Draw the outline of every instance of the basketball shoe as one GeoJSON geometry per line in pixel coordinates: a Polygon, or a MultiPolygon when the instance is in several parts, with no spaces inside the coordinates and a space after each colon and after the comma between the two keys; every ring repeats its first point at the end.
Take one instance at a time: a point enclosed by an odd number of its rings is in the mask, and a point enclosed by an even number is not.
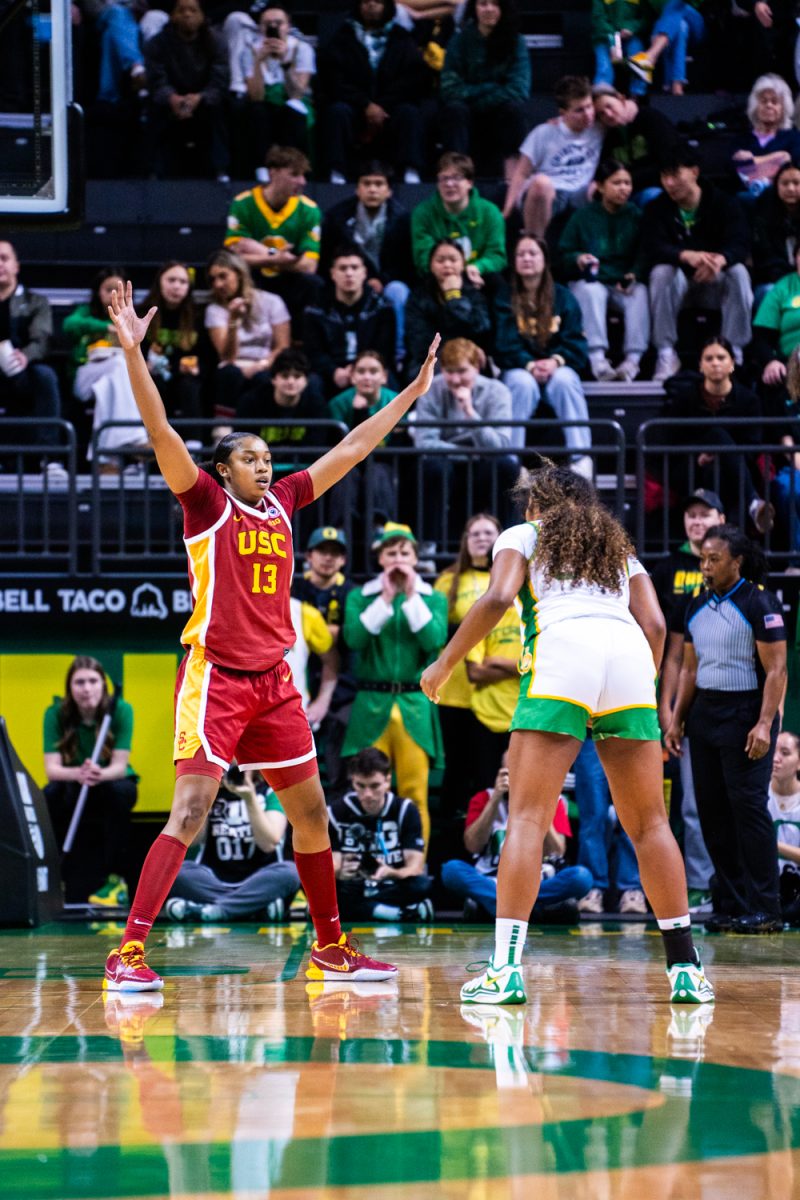
{"type": "Polygon", "coordinates": [[[497,968],[491,960],[487,963],[470,964],[466,970],[471,970],[484,965],[487,969],[482,974],[464,984],[461,989],[460,998],[463,1003],[502,1005],[525,1004],[526,998],[521,970],[518,964],[507,964],[497,968]]]}
{"type": "Polygon", "coordinates": [[[306,972],[307,978],[314,980],[325,980],[348,979],[354,981],[380,981],[396,977],[398,967],[374,960],[361,953],[355,940],[348,938],[347,934],[342,934],[338,942],[322,947],[314,941],[310,956],[310,964],[306,972]]]}
{"type": "Polygon", "coordinates": [[[671,989],[670,1003],[687,1004],[699,1004],[714,1003],[715,999],[713,988],[705,976],[702,965],[698,959],[697,963],[676,963],[666,969],[671,989]]]}
{"type": "Polygon", "coordinates": [[[129,940],[119,949],[115,949],[108,955],[102,987],[107,990],[130,992],[156,991],[164,988],[163,980],[151,969],[146,966],[144,955],[144,945],[141,941],[129,940]]]}
{"type": "Polygon", "coordinates": [[[88,897],[88,902],[93,905],[105,907],[125,907],[128,903],[128,890],[126,882],[120,877],[112,874],[107,879],[103,886],[88,897]]]}

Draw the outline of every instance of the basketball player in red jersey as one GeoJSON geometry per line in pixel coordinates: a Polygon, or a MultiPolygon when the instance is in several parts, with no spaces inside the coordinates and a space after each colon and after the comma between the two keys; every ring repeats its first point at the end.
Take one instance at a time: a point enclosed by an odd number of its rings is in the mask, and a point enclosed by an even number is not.
{"type": "Polygon", "coordinates": [[[213,457],[214,477],[196,466],[179,434],[172,428],[139,348],[156,308],[140,318],[135,314],[130,281],[123,297],[115,292],[109,312],[125,355],[134,395],[162,475],[182,506],[194,608],[181,637],[187,651],[177,677],[175,739],[176,785],[170,818],[145,861],[120,948],[108,955],[103,987],[126,992],[162,989],[164,981],[145,963],[144,943],[178,873],[188,847],[203,826],[224,772],[234,757],[242,769],[259,769],[276,792],[292,826],[295,860],[316,933],[307,974],[312,979],[384,980],[396,975],[396,967],[369,959],[341,932],[326,809],[311,731],[284,655],[295,639],[288,606],[294,561],[291,514],[321,496],[376,447],[431,384],[439,340],[436,336],[417,378],[386,406],[361,424],[316,463],[273,484],[270,450],[259,436],[234,432],[221,440],[213,457]]]}

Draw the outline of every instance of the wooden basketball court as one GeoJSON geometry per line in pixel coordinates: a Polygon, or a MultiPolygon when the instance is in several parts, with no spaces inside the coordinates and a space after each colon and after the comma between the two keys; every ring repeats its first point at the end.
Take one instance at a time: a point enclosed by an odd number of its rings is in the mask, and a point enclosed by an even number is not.
{"type": "Polygon", "coordinates": [[[154,1197],[255,1200],[296,1198],[523,1200],[792,1200],[800,1195],[800,941],[796,933],[767,937],[706,936],[701,951],[718,994],[715,1009],[670,1007],[658,933],[644,924],[588,924],[574,930],[531,929],[525,972],[530,1003],[522,1010],[467,1009],[457,1002],[466,963],[485,958],[492,945],[489,927],[389,927],[356,931],[366,951],[400,964],[400,980],[389,984],[308,984],[304,974],[311,933],[305,925],[155,928],[148,960],[167,977],[164,995],[104,996],[100,987],[103,959],[121,932],[113,925],[52,924],[35,931],[0,932],[0,1192],[4,1200],[154,1197]]]}

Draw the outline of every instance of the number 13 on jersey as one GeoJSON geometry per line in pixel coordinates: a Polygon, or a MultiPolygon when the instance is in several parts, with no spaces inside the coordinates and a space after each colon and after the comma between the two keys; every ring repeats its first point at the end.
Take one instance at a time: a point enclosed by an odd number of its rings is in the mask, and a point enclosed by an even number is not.
{"type": "Polygon", "coordinates": [[[253,581],[251,589],[252,594],[274,594],[276,590],[277,566],[273,563],[262,563],[255,560],[252,564],[253,570],[253,581]]]}

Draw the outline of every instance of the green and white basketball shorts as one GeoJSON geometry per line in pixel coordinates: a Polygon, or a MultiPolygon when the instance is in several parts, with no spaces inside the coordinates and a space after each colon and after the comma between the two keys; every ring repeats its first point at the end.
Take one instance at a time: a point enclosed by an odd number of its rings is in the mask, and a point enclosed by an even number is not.
{"type": "Polygon", "coordinates": [[[612,619],[583,617],[557,623],[537,635],[531,652],[524,652],[520,664],[521,678],[519,698],[510,730],[537,730],[565,734],[584,740],[587,723],[591,722],[593,738],[599,740],[614,737],[639,740],[660,740],[655,689],[655,669],[649,646],[639,626],[612,619]]]}

